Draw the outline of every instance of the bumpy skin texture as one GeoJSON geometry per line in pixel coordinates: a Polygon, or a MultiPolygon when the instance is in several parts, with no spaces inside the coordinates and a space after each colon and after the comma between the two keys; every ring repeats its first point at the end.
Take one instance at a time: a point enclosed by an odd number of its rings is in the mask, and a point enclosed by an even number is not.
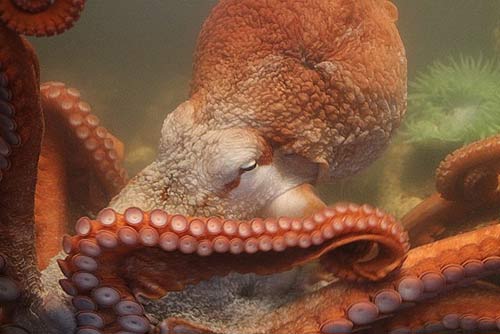
{"type": "Polygon", "coordinates": [[[223,0],[214,9],[202,28],[195,57],[192,97],[195,105],[197,121],[215,127],[249,127],[258,130],[262,136],[274,146],[282,146],[286,152],[298,154],[323,165],[330,178],[345,177],[368,165],[386,144],[393,131],[398,125],[406,109],[406,61],[405,52],[394,22],[394,5],[386,0],[352,1],[346,0],[328,1],[320,0],[294,1],[276,0],[272,1],[252,0],[241,1],[223,0]]]}
{"type": "MultiPolygon", "coordinates": [[[[159,208],[195,216],[223,215],[230,218],[248,219],[261,214],[260,209],[268,202],[282,193],[284,189],[269,190],[251,199],[228,200],[228,193],[245,181],[237,177],[238,169],[238,157],[254,158],[260,166],[273,165],[281,172],[290,171],[296,160],[302,158],[300,172],[312,171],[311,175],[299,176],[309,183],[351,175],[374,160],[385,146],[406,110],[406,63],[405,52],[395,24],[395,6],[387,1],[311,0],[303,1],[225,0],[216,5],[201,31],[196,52],[191,97],[167,117],[163,127],[158,159],[136,177],[111,205],[120,212],[133,205],[148,210],[159,208]]],[[[296,174],[288,179],[298,179],[296,174]]],[[[289,189],[300,184],[290,184],[289,189]]]]}
{"type": "MultiPolygon", "coordinates": [[[[1,27],[0,35],[8,51],[0,53],[9,84],[0,76],[2,102],[11,102],[16,113],[0,120],[9,125],[13,118],[19,127],[0,133],[6,142],[19,135],[19,146],[0,151],[9,162],[1,182],[1,219],[0,291],[10,291],[10,296],[0,295],[3,309],[0,321],[11,321],[35,333],[69,333],[78,328],[78,334],[127,332],[198,333],[331,333],[357,331],[397,312],[402,303],[418,303],[500,270],[500,232],[498,224],[405,252],[409,248],[406,234],[394,219],[368,206],[343,205],[321,210],[306,218],[295,219],[291,217],[248,220],[269,202],[274,211],[283,194],[307,194],[291,204],[300,207],[304,198],[321,207],[303,184],[348,175],[371,162],[387,141],[405,109],[406,72],[403,47],[393,23],[397,15],[394,7],[386,1],[279,1],[233,0],[220,2],[203,28],[197,53],[192,97],[165,120],[158,159],[132,180],[110,204],[114,208],[101,211],[96,220],[81,218],[75,228],[77,236],[63,238],[66,259],[55,258],[41,275],[36,268],[34,210],[38,188],[55,198],[50,204],[39,195],[39,203],[54,208],[56,220],[71,214],[64,199],[74,191],[52,183],[54,176],[68,175],[58,135],[85,149],[75,151],[77,166],[83,159],[101,182],[100,191],[109,195],[124,175],[114,163],[109,177],[100,171],[120,154],[105,144],[111,140],[86,113],[75,90],[53,82],[42,87],[43,107],[47,122],[71,134],[46,135],[45,148],[40,144],[42,123],[35,56],[19,37],[1,27]],[[40,156],[40,167],[50,160],[45,178],[36,165],[40,156]],[[74,298],[64,298],[56,285],[59,277],[62,289],[74,298]],[[21,192],[13,188],[14,182],[27,182],[21,192]],[[19,203],[5,200],[19,195],[19,203]],[[13,168],[23,162],[28,169],[13,168]],[[227,217],[208,219],[208,214],[227,217]],[[344,279],[334,282],[330,274],[344,279]],[[56,259],[62,272],[55,271],[56,259]]],[[[17,0],[17,5],[35,11],[50,2],[17,0]]],[[[471,300],[466,292],[458,291],[450,300],[471,300]]],[[[491,319],[498,316],[494,308],[490,313],[476,314],[491,319]]]]}

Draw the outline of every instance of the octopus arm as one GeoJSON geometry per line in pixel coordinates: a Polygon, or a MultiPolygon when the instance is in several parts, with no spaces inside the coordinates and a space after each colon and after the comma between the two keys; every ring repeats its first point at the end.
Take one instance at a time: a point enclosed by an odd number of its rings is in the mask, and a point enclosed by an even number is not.
{"type": "Polygon", "coordinates": [[[84,8],[85,0],[40,0],[34,1],[12,0],[0,1],[0,20],[9,28],[20,34],[39,36],[49,36],[61,33],[72,27],[79,17],[81,12],[84,8]]]}
{"type": "Polygon", "coordinates": [[[499,315],[497,305],[489,311],[481,306],[490,304],[498,294],[498,290],[489,289],[474,295],[479,289],[473,286],[470,290],[464,290],[463,286],[473,284],[477,279],[500,272],[500,251],[498,244],[500,237],[500,224],[446,239],[410,250],[406,260],[400,270],[396,271],[380,282],[358,285],[348,282],[337,282],[280,309],[263,321],[276,324],[269,332],[274,334],[289,333],[320,333],[325,334],[348,333],[376,325],[378,321],[394,315],[396,322],[403,306],[419,305],[415,315],[411,309],[401,315],[401,319],[414,319],[414,327],[424,325],[422,321],[437,319],[437,315],[446,316],[448,311],[464,315],[482,316],[493,319],[499,315]],[[434,316],[417,321],[416,316],[420,310],[439,309],[439,306],[429,307],[428,300],[435,305],[448,304],[454,300],[459,307],[446,309],[434,316]],[[481,300],[466,313],[465,306],[469,307],[472,300],[481,300]],[[493,294],[484,299],[485,305],[482,298],[491,290],[493,294]]]}
{"type": "Polygon", "coordinates": [[[28,304],[37,304],[37,294],[41,288],[39,273],[36,268],[36,259],[34,227],[34,197],[39,153],[41,148],[41,140],[43,129],[43,122],[39,96],[38,67],[33,51],[24,40],[4,26],[0,24],[0,209],[0,253],[10,269],[4,272],[13,280],[18,282],[18,287],[22,293],[17,300],[6,307],[20,308],[28,304]]]}
{"type": "Polygon", "coordinates": [[[39,161],[35,200],[35,208],[37,259],[39,269],[44,270],[51,259],[59,253],[63,235],[69,232],[70,227],[66,222],[75,221],[78,217],[91,213],[97,213],[126,183],[126,173],[121,164],[123,156],[123,144],[100,124],[99,118],[93,113],[90,105],[81,99],[79,91],[60,82],[49,82],[41,85],[41,98],[46,129],[43,140],[39,161]]]}
{"type": "Polygon", "coordinates": [[[496,286],[485,283],[476,283],[471,286],[458,288],[444,296],[433,298],[413,308],[401,311],[393,318],[385,323],[381,324],[385,331],[393,334],[416,333],[414,332],[438,333],[448,331],[477,331],[487,333],[497,332],[500,328],[500,324],[498,321],[500,313],[500,305],[497,300],[500,300],[500,289],[496,286]]]}
{"type": "Polygon", "coordinates": [[[500,171],[500,135],[496,135],[483,140],[478,141],[459,149],[446,157],[437,170],[436,183],[436,187],[438,191],[445,199],[454,200],[479,201],[489,203],[493,202],[500,203],[500,193],[498,190],[498,179],[500,171]]]}
{"type": "Polygon", "coordinates": [[[126,172],[122,165],[124,153],[124,145],[119,139],[103,127],[98,117],[93,113],[90,105],[82,99],[79,91],[60,82],[46,82],[41,87],[41,92],[43,107],[46,118],[55,123],[54,127],[64,127],[66,131],[65,136],[74,138],[76,147],[68,147],[66,153],[77,160],[72,167],[87,168],[93,172],[104,190],[108,200],[117,194],[128,181],[126,172]],[[83,159],[87,163],[81,163],[83,159]]]}
{"type": "Polygon", "coordinates": [[[402,218],[402,223],[409,231],[410,237],[414,245],[425,244],[439,238],[446,232],[464,230],[468,226],[493,219],[497,216],[500,200],[499,180],[500,172],[499,154],[500,150],[500,136],[496,135],[470,144],[451,153],[442,161],[436,173],[436,184],[437,192],[423,201],[402,218]]]}
{"type": "Polygon", "coordinates": [[[160,298],[170,291],[176,291],[214,276],[223,276],[232,272],[268,275],[289,270],[296,266],[320,259],[324,269],[351,280],[379,280],[400,266],[408,246],[406,233],[392,217],[370,207],[344,204],[317,212],[313,216],[303,219],[257,219],[239,222],[214,218],[192,218],[179,215],[170,215],[160,210],[145,213],[136,208],[128,208],[122,216],[109,209],[103,209],[95,222],[83,217],[76,224],[77,236],[64,238],[64,248],[68,255],[66,259],[58,262],[66,278],[61,281],[62,288],[73,297],[73,303],[77,309],[88,315],[79,320],[79,326],[92,326],[101,328],[105,332],[119,329],[145,331],[150,326],[136,297],[160,298]]]}

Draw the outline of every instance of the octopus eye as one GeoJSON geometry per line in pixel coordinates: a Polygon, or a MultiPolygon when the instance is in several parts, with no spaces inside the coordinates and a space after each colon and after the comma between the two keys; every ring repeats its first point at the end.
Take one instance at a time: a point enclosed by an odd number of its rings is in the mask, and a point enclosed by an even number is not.
{"type": "Polygon", "coordinates": [[[246,172],[250,171],[256,168],[258,165],[256,160],[253,160],[241,166],[240,169],[241,171],[246,172]]]}

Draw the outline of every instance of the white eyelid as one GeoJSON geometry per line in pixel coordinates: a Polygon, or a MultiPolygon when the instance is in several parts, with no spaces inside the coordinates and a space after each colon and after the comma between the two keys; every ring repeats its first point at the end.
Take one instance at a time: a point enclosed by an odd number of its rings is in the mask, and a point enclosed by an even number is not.
{"type": "Polygon", "coordinates": [[[255,169],[257,166],[257,161],[255,160],[253,160],[241,166],[240,167],[241,170],[245,171],[249,171],[255,169]]]}

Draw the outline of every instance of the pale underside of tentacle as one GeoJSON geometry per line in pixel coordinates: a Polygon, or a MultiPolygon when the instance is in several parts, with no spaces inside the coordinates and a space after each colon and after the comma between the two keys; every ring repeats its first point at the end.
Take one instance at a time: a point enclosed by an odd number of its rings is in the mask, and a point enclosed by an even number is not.
{"type": "Polygon", "coordinates": [[[414,307],[398,312],[397,316],[381,323],[376,329],[392,334],[437,333],[450,333],[460,331],[468,332],[491,333],[498,333],[500,330],[500,305],[497,300],[500,300],[500,289],[496,286],[484,283],[477,283],[470,286],[457,288],[443,296],[436,297],[414,307]]]}
{"type": "MultiPolygon", "coordinates": [[[[471,284],[482,277],[500,273],[500,225],[497,224],[480,230],[438,241],[434,243],[410,250],[407,258],[400,270],[396,271],[380,282],[361,285],[339,282],[333,284],[284,307],[264,321],[276,324],[269,333],[277,334],[286,333],[319,333],[326,334],[349,333],[374,326],[377,322],[393,315],[397,321],[400,311],[415,305],[421,305],[418,310],[426,309],[428,299],[439,301],[444,296],[444,304],[452,290],[471,284]]],[[[467,294],[462,297],[462,292],[457,292],[457,297],[450,296],[459,305],[464,305],[468,300],[467,294]]],[[[478,314],[493,319],[500,317],[500,313],[494,310],[478,314]]],[[[420,317],[421,323],[435,321],[437,317],[420,317]]],[[[489,298],[485,298],[485,302],[489,303],[489,298]]],[[[411,313],[411,308],[406,314],[411,313]]]]}
{"type": "Polygon", "coordinates": [[[409,247],[406,234],[392,217],[368,206],[342,204],[324,210],[304,219],[255,219],[249,222],[234,221],[217,218],[192,218],[168,214],[160,210],[145,213],[136,208],[127,209],[123,216],[109,209],[102,210],[96,222],[85,218],[80,219],[75,228],[78,235],[64,240],[64,249],[70,255],[58,264],[67,278],[61,281],[62,288],[72,296],[75,307],[85,315],[77,319],[80,329],[94,327],[105,334],[120,329],[144,334],[150,325],[136,296],[151,298],[160,298],[170,291],[179,291],[190,285],[215,276],[224,276],[232,272],[268,275],[283,272],[316,260],[322,263],[323,270],[354,281],[364,281],[381,279],[401,265],[405,252],[409,247]]]}
{"type": "Polygon", "coordinates": [[[56,81],[41,85],[42,106],[45,124],[45,130],[38,169],[35,204],[36,229],[38,256],[38,268],[44,270],[52,257],[59,253],[63,235],[72,230],[68,223],[83,215],[96,214],[123,186],[127,181],[126,173],[121,164],[123,157],[123,144],[100,125],[98,117],[91,113],[91,106],[81,99],[79,91],[56,81]]]}
{"type": "Polygon", "coordinates": [[[89,169],[93,169],[106,191],[108,199],[117,194],[128,181],[127,173],[122,164],[124,152],[123,145],[118,139],[102,126],[98,116],[92,113],[91,106],[80,98],[81,94],[77,89],[69,87],[62,83],[58,82],[46,82],[41,87],[42,101],[45,114],[50,113],[56,113],[69,129],[71,135],[75,137],[83,148],[80,153],[81,157],[76,156],[71,159],[88,159],[89,169]]]}
{"type": "Polygon", "coordinates": [[[44,0],[5,0],[0,2],[0,21],[9,28],[20,34],[40,36],[49,36],[60,33],[72,27],[79,17],[86,0],[56,0],[52,1],[44,0]]]}

